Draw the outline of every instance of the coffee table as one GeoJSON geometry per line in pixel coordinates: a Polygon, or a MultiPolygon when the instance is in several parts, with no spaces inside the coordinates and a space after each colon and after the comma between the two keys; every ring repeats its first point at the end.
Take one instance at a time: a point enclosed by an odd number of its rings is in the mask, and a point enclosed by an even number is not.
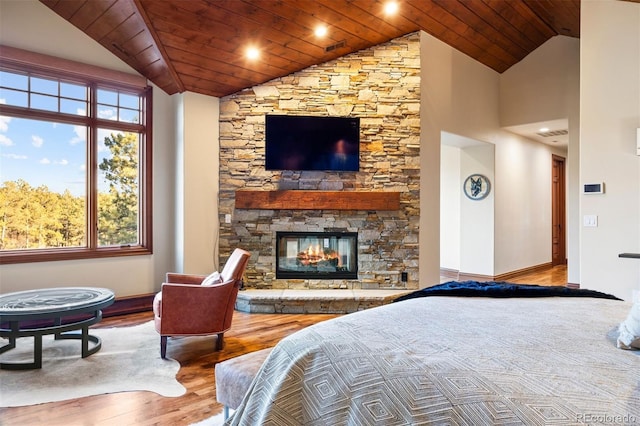
{"type": "Polygon", "coordinates": [[[61,287],[56,288],[22,291],[0,295],[0,337],[7,338],[10,342],[0,348],[0,354],[16,347],[16,338],[25,337],[34,337],[34,362],[0,362],[0,369],[14,370],[37,369],[42,368],[42,335],[54,334],[54,339],[81,339],[82,359],[89,356],[101,349],[101,338],[89,335],[88,328],[102,319],[102,309],[112,304],[115,299],[114,292],[106,288],[86,287],[61,287]],[[90,340],[94,345],[89,347],[90,340]]]}

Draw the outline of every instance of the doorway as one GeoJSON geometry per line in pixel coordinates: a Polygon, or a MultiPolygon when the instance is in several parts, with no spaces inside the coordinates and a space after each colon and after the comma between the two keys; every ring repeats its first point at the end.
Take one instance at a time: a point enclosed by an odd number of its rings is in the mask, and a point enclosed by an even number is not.
{"type": "Polygon", "coordinates": [[[480,277],[490,277],[494,276],[495,254],[495,216],[494,191],[490,191],[485,199],[472,199],[465,195],[463,189],[465,180],[472,175],[481,174],[493,183],[495,172],[495,146],[490,143],[442,131],[441,136],[440,165],[440,267],[441,277],[473,279],[480,277]]]}
{"type": "Polygon", "coordinates": [[[566,185],[565,158],[556,155],[552,155],[552,266],[567,264],[566,255],[566,185]]]}

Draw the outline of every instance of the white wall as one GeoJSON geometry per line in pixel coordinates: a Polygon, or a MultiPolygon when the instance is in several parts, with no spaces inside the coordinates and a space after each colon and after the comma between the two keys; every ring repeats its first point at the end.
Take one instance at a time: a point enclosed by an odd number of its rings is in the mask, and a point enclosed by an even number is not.
{"type": "MultiPolygon", "coordinates": [[[[529,55],[500,75],[500,125],[506,127],[555,120],[567,120],[569,131],[569,148],[555,151],[555,153],[566,158],[567,192],[567,238],[568,282],[580,284],[579,265],[579,232],[581,220],[579,216],[579,121],[580,107],[579,103],[580,69],[580,40],[570,37],[558,36],[550,39],[529,55]]],[[[545,159],[538,164],[537,173],[531,176],[532,183],[541,173],[545,173],[550,162],[545,159]]],[[[497,260],[502,261],[501,255],[497,260]]]]}
{"type": "Polygon", "coordinates": [[[419,284],[420,288],[436,285],[440,282],[440,156],[442,124],[440,124],[446,111],[450,108],[448,90],[449,84],[447,66],[451,59],[452,49],[443,43],[434,43],[432,37],[421,31],[420,50],[421,72],[420,133],[420,223],[419,244],[420,248],[419,261],[419,284]]]}
{"type": "MultiPolygon", "coordinates": [[[[174,104],[171,98],[154,86],[153,101],[154,119],[153,168],[153,221],[154,231],[153,236],[154,250],[153,255],[91,260],[44,262],[0,266],[0,293],[30,289],[63,286],[97,286],[112,288],[118,297],[152,293],[158,290],[165,272],[174,267],[173,233],[174,179],[174,143],[173,139],[175,124],[174,104]]],[[[0,5],[0,43],[10,46],[125,72],[136,73],[132,69],[83,33],[58,16],[45,6],[34,0],[1,0],[0,5]]]]}
{"type": "Polygon", "coordinates": [[[551,224],[551,198],[552,150],[544,144],[530,141],[516,136],[507,134],[500,140],[500,144],[496,146],[496,187],[496,227],[496,274],[520,270],[528,267],[550,263],[552,259],[551,224]]]}
{"type": "Polygon", "coordinates": [[[570,90],[579,88],[569,83],[579,81],[579,39],[563,36],[557,36],[549,39],[541,46],[519,62],[500,75],[500,125],[505,127],[551,120],[568,118],[569,109],[573,107],[570,90]]]}
{"type": "Polygon", "coordinates": [[[449,145],[443,143],[441,147],[441,171],[440,176],[441,180],[440,203],[440,267],[454,271],[460,271],[460,214],[461,192],[462,185],[460,167],[461,148],[449,145]]]}
{"type": "Polygon", "coordinates": [[[470,174],[481,174],[487,177],[491,185],[491,189],[487,197],[481,200],[472,200],[465,196],[460,188],[458,192],[460,199],[460,273],[493,276],[495,268],[495,231],[496,227],[495,220],[495,190],[494,186],[495,178],[495,160],[494,145],[483,143],[483,144],[466,147],[461,150],[460,166],[461,182],[465,181],[470,174]]]}
{"type": "Polygon", "coordinates": [[[217,245],[218,230],[218,219],[219,157],[219,98],[192,93],[181,94],[184,120],[183,133],[183,152],[181,156],[183,173],[178,190],[183,201],[176,204],[176,208],[180,209],[182,221],[178,222],[179,234],[183,235],[182,244],[176,247],[183,265],[178,265],[178,269],[192,273],[210,274],[213,270],[219,270],[217,245]]]}
{"type": "Polygon", "coordinates": [[[640,261],[633,259],[619,259],[618,254],[622,252],[640,252],[640,157],[635,155],[636,130],[640,125],[640,3],[605,0],[583,0],[581,4],[581,78],[580,101],[581,108],[580,125],[580,183],[605,182],[607,193],[600,195],[580,196],[580,215],[598,215],[598,228],[581,228],[580,276],[582,287],[611,293],[627,300],[631,299],[633,290],[640,290],[640,261]]]}

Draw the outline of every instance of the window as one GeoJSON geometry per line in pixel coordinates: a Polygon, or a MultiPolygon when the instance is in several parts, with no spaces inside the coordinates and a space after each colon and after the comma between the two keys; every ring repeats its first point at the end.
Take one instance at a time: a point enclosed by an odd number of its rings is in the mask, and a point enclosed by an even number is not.
{"type": "Polygon", "coordinates": [[[145,85],[133,85],[99,77],[94,74],[68,73],[58,68],[54,70],[35,66],[16,65],[11,60],[0,62],[0,263],[12,263],[151,254],[151,89],[145,85]]]}

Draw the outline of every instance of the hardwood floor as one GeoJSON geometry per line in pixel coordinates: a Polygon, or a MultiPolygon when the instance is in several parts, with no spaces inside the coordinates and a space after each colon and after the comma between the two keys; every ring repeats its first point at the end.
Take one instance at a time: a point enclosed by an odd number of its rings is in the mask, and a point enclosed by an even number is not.
{"type": "Polygon", "coordinates": [[[567,285],[567,265],[558,265],[541,272],[534,272],[520,275],[516,278],[509,279],[508,281],[511,282],[521,284],[550,285],[559,285],[563,286],[567,285]]]}
{"type": "MultiPolygon", "coordinates": [[[[65,425],[116,425],[120,426],[135,425],[187,425],[210,417],[222,411],[222,406],[216,402],[215,395],[214,367],[216,363],[250,352],[273,346],[284,337],[312,324],[338,316],[325,314],[302,315],[298,314],[252,314],[235,312],[233,326],[225,337],[225,348],[219,352],[213,352],[215,337],[195,337],[169,340],[167,355],[179,361],[181,365],[177,378],[187,389],[186,395],[175,398],[163,397],[151,392],[127,392],[95,396],[53,403],[31,406],[0,409],[0,426],[65,425]]],[[[510,282],[544,285],[567,285],[566,266],[557,266],[545,271],[527,274],[510,280],[510,282]]],[[[130,326],[153,320],[152,312],[140,313],[107,318],[94,327],[119,327],[130,326]]]]}

